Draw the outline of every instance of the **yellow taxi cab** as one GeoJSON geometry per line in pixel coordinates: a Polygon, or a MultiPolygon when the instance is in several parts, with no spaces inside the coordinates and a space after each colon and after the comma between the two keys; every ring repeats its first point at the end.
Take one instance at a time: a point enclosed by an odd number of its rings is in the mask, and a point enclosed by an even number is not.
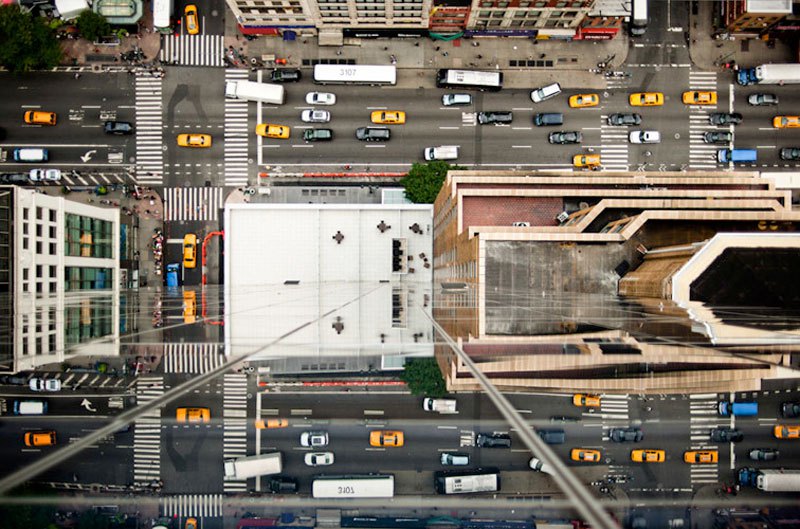
{"type": "Polygon", "coordinates": [[[632,462],[647,463],[661,463],[665,461],[665,450],[645,449],[638,449],[636,450],[632,450],[630,456],[632,462]]]}
{"type": "Polygon", "coordinates": [[[699,451],[684,451],[684,460],[686,463],[709,464],[718,462],[718,451],[714,450],[703,450],[699,451]]]}
{"type": "Polygon", "coordinates": [[[580,394],[574,394],[573,397],[573,403],[575,406],[596,407],[600,407],[601,403],[601,397],[596,395],[580,394]]]}
{"type": "Polygon", "coordinates": [[[264,429],[283,428],[288,427],[288,420],[280,418],[275,418],[271,419],[259,419],[255,420],[255,427],[258,429],[264,429]]]}
{"type": "Polygon", "coordinates": [[[187,33],[191,35],[199,34],[198,12],[196,5],[190,4],[185,7],[184,13],[185,19],[185,25],[187,33]]]}
{"type": "Polygon", "coordinates": [[[25,432],[24,439],[25,445],[29,447],[50,446],[56,445],[56,431],[37,431],[35,432],[25,432]]]}
{"type": "Polygon", "coordinates": [[[573,448],[571,451],[570,456],[573,461],[586,462],[600,462],[601,458],[601,451],[593,449],[577,448],[573,448]]]}
{"type": "Polygon", "coordinates": [[[177,142],[178,146],[184,147],[207,148],[212,146],[212,137],[208,134],[179,134],[177,137],[177,142]]]}
{"type": "Polygon", "coordinates": [[[773,119],[773,128],[795,128],[800,127],[800,116],[775,116],[773,119]]]}
{"type": "Polygon", "coordinates": [[[800,439],[800,425],[775,425],[773,430],[774,436],[779,439],[800,439]]]}
{"type": "Polygon", "coordinates": [[[682,93],[682,100],[685,105],[713,105],[717,104],[717,91],[688,91],[682,93]]]}
{"type": "Polygon", "coordinates": [[[185,407],[181,408],[177,408],[176,417],[177,422],[182,423],[190,422],[189,423],[199,422],[206,423],[210,422],[210,410],[207,408],[188,408],[185,407]]]}
{"type": "Polygon", "coordinates": [[[581,108],[597,106],[599,103],[599,94],[578,94],[570,97],[568,103],[571,108],[581,108]]]}
{"type": "Polygon", "coordinates": [[[39,111],[26,111],[24,114],[24,120],[27,124],[50,125],[56,125],[57,119],[57,114],[53,112],[39,111]]]}
{"type": "Polygon", "coordinates": [[[404,434],[400,431],[394,431],[376,430],[371,432],[370,433],[370,445],[374,447],[401,447],[404,443],[404,434]]]}
{"type": "Polygon", "coordinates": [[[661,106],[664,102],[664,97],[663,93],[657,92],[646,92],[642,93],[634,93],[629,95],[629,104],[632,106],[661,106]]]}
{"type": "Polygon", "coordinates": [[[288,139],[290,136],[290,127],[282,125],[268,124],[258,124],[254,132],[258,135],[265,137],[277,139],[288,139]]]}
{"type": "Polygon", "coordinates": [[[190,324],[195,323],[196,319],[196,294],[194,290],[188,290],[183,292],[183,314],[184,322],[190,324]]]}
{"type": "Polygon", "coordinates": [[[575,155],[573,158],[573,163],[574,167],[583,168],[597,169],[600,167],[601,163],[600,155],[594,154],[590,154],[588,155],[575,155]]]}
{"type": "Polygon", "coordinates": [[[186,521],[184,527],[184,529],[198,529],[197,520],[197,519],[193,517],[189,517],[186,521]]]}
{"type": "Polygon", "coordinates": [[[196,268],[196,257],[197,237],[195,234],[189,233],[184,236],[183,245],[183,262],[184,268],[196,268]]]}
{"type": "Polygon", "coordinates": [[[377,124],[404,124],[406,120],[406,114],[402,111],[375,111],[371,113],[371,122],[377,124]]]}

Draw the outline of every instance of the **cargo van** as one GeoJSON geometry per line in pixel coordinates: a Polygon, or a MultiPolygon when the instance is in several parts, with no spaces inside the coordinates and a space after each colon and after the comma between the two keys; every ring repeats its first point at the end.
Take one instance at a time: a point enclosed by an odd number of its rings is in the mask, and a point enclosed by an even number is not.
{"type": "Polygon", "coordinates": [[[720,416],[727,417],[731,415],[738,416],[756,416],[758,413],[758,406],[757,402],[736,402],[732,403],[725,401],[718,402],[718,412],[720,416]]]}
{"type": "Polygon", "coordinates": [[[472,96],[469,94],[457,93],[455,94],[446,94],[442,96],[442,103],[444,106],[465,105],[472,105],[472,96]]]}
{"type": "Polygon", "coordinates": [[[536,126],[557,126],[563,124],[563,113],[539,113],[534,116],[533,121],[536,126]]]}
{"type": "Polygon", "coordinates": [[[425,160],[454,160],[458,158],[459,152],[459,146],[440,146],[438,147],[429,147],[424,149],[424,156],[425,160]]]}
{"type": "Polygon", "coordinates": [[[724,163],[731,162],[735,163],[754,162],[757,160],[757,151],[754,149],[719,149],[717,157],[719,162],[724,163]]]}
{"type": "Polygon", "coordinates": [[[22,148],[13,150],[13,160],[19,162],[46,162],[49,158],[49,153],[47,149],[37,148],[22,148]]]}
{"type": "Polygon", "coordinates": [[[536,103],[542,102],[555,96],[561,93],[561,88],[559,83],[555,83],[533,90],[530,94],[531,100],[536,103]]]}
{"type": "Polygon", "coordinates": [[[13,413],[16,415],[43,415],[47,413],[47,403],[40,400],[16,400],[13,405],[13,413]]]}

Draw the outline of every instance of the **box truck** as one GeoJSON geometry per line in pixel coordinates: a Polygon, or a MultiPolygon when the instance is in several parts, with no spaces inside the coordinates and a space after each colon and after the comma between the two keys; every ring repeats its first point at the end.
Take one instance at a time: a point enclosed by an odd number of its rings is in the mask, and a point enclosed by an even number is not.
{"type": "Polygon", "coordinates": [[[247,81],[227,81],[225,85],[225,97],[233,99],[239,99],[280,105],[284,103],[285,99],[285,90],[282,85],[247,81]]]}
{"type": "Polygon", "coordinates": [[[732,402],[722,401],[718,403],[718,412],[720,416],[727,417],[731,415],[738,416],[756,416],[758,413],[758,404],[755,402],[732,402]]]}
{"type": "Polygon", "coordinates": [[[759,469],[748,467],[739,470],[738,475],[739,485],[753,486],[760,490],[768,492],[800,492],[800,470],[782,469],[759,469]]]}
{"type": "Polygon", "coordinates": [[[761,84],[796,84],[800,83],[800,64],[764,64],[751,68],[741,68],[737,75],[737,81],[740,85],[761,84]]]}
{"type": "Polygon", "coordinates": [[[453,399],[443,399],[425,398],[423,401],[423,409],[426,411],[434,411],[440,413],[457,413],[457,401],[453,399]]]}
{"type": "Polygon", "coordinates": [[[224,475],[225,479],[234,479],[238,480],[274,474],[279,474],[282,470],[282,456],[280,452],[266,454],[236,459],[226,460],[224,463],[224,475]]]}

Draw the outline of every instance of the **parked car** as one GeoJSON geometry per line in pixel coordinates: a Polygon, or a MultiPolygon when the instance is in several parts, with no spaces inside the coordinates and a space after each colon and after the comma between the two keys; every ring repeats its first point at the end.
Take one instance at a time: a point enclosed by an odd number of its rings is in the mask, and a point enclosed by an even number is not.
{"type": "Polygon", "coordinates": [[[304,456],[304,463],[308,466],[327,466],[333,464],[334,460],[334,454],[331,452],[320,452],[316,453],[309,453],[304,456]]]}
{"type": "Polygon", "coordinates": [[[623,126],[640,125],[642,120],[641,114],[635,113],[615,113],[608,116],[608,125],[619,126],[623,126]]]}
{"type": "Polygon", "coordinates": [[[611,428],[609,435],[610,439],[615,442],[640,442],[643,438],[643,433],[640,428],[634,427],[630,427],[626,428],[611,428]]]}
{"type": "Polygon", "coordinates": [[[779,453],[778,449],[766,448],[757,448],[749,451],[749,459],[756,461],[773,461],[778,459],[779,453]]]}
{"type": "Polygon", "coordinates": [[[558,132],[553,132],[549,134],[548,139],[549,143],[554,144],[576,144],[582,142],[582,136],[581,132],[575,131],[560,131],[558,132]]]}
{"type": "Polygon", "coordinates": [[[301,114],[301,121],[308,123],[326,123],[330,121],[331,117],[330,112],[325,110],[303,110],[301,114]]]}
{"type": "Polygon", "coordinates": [[[45,379],[36,377],[29,380],[29,388],[33,391],[39,392],[42,391],[55,392],[60,391],[62,386],[60,380],[55,378],[45,379]]]}
{"type": "Polygon", "coordinates": [[[329,440],[328,433],[323,431],[310,431],[306,432],[303,432],[300,437],[300,445],[306,447],[323,447],[328,445],[329,440]]]}
{"type": "Polygon", "coordinates": [[[55,182],[60,181],[62,175],[60,169],[31,169],[29,175],[29,179],[33,182],[55,182]]]}
{"type": "Polygon", "coordinates": [[[321,92],[308,92],[306,96],[305,100],[307,104],[312,105],[334,105],[336,102],[336,98],[335,94],[331,93],[321,92]]]}
{"type": "Polygon", "coordinates": [[[705,143],[712,144],[717,144],[728,145],[733,139],[733,135],[731,132],[723,131],[709,131],[704,134],[703,139],[705,143]]]}
{"type": "Polygon", "coordinates": [[[710,123],[715,125],[738,124],[742,122],[743,118],[742,114],[738,113],[713,113],[709,115],[709,119],[710,123]]]}
{"type": "Polygon", "coordinates": [[[744,438],[743,434],[740,430],[733,428],[722,426],[710,430],[710,439],[714,442],[741,442],[744,438]]]}
{"type": "Polygon", "coordinates": [[[0,183],[9,184],[25,184],[29,183],[29,173],[4,173],[0,175],[0,183]]]}
{"type": "Polygon", "coordinates": [[[28,385],[28,380],[26,377],[10,375],[5,375],[0,377],[0,384],[15,385],[28,385]]]}
{"type": "Polygon", "coordinates": [[[780,151],[780,158],[783,160],[800,160],[800,148],[782,148],[780,151]]]}
{"type": "Polygon", "coordinates": [[[483,448],[511,448],[511,439],[509,434],[493,434],[479,433],[476,437],[476,446],[483,448]]]}
{"type": "Polygon", "coordinates": [[[485,112],[479,112],[477,117],[478,123],[482,125],[489,124],[499,125],[500,124],[510,124],[513,120],[513,112],[509,111],[489,111],[485,112]]]}
{"type": "Polygon", "coordinates": [[[301,80],[301,74],[300,70],[294,69],[276,69],[271,72],[270,81],[275,83],[296,82],[301,80]]]}
{"type": "Polygon", "coordinates": [[[776,95],[769,93],[755,93],[750,95],[749,95],[747,100],[750,105],[755,106],[767,106],[776,105],[780,102],[776,95]]]}

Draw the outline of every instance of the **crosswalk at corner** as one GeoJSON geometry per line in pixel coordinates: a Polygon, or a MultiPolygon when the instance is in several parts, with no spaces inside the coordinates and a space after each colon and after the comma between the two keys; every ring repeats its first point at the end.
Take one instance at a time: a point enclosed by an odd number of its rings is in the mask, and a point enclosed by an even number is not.
{"type": "Polygon", "coordinates": [[[190,517],[200,518],[215,517],[219,517],[223,515],[223,503],[224,497],[220,494],[198,494],[194,495],[186,495],[164,496],[160,497],[160,515],[166,517],[178,517],[182,519],[190,517]]]}
{"type": "Polygon", "coordinates": [[[136,139],[136,155],[135,176],[138,184],[147,185],[161,185],[163,180],[163,128],[162,79],[149,76],[137,75],[135,81],[135,117],[136,139]]]}
{"type": "Polygon", "coordinates": [[[224,356],[220,352],[219,344],[209,343],[167,343],[164,348],[164,373],[183,373],[202,374],[213,370],[223,364],[225,360],[224,356]]]}
{"type": "Polygon", "coordinates": [[[620,420],[625,421],[629,420],[629,395],[625,394],[621,395],[617,394],[609,395],[603,394],[601,397],[601,403],[600,410],[602,419],[620,420]]]}
{"type": "Polygon", "coordinates": [[[604,115],[600,117],[602,121],[601,128],[601,143],[600,152],[602,169],[605,171],[627,171],[629,167],[629,155],[628,132],[627,127],[612,126],[608,124],[608,116],[604,115]]]}
{"type": "MultiPolygon", "coordinates": [[[[248,101],[226,98],[224,105],[224,138],[225,142],[224,161],[224,186],[243,187],[248,185],[248,143],[249,139],[248,122],[248,101]]],[[[247,70],[231,69],[225,69],[225,81],[244,81],[248,80],[247,70]]]]}
{"type": "MultiPolygon", "coordinates": [[[[134,483],[145,484],[160,479],[161,427],[161,410],[157,408],[140,415],[134,422],[134,483]]],[[[137,381],[136,386],[137,404],[144,407],[151,401],[163,395],[164,391],[164,384],[162,376],[142,376],[137,381]]]]}
{"type": "Polygon", "coordinates": [[[209,221],[214,222],[218,221],[220,211],[223,207],[223,188],[219,187],[173,187],[164,189],[164,221],[209,221]]]}
{"type": "Polygon", "coordinates": [[[187,66],[201,66],[222,67],[224,63],[224,35],[169,35],[162,35],[162,45],[159,58],[162,62],[171,63],[187,66]]]}
{"type": "MultiPolygon", "coordinates": [[[[716,106],[696,105],[689,105],[689,112],[689,150],[689,167],[695,169],[717,169],[716,152],[722,146],[707,144],[703,141],[703,135],[710,130],[723,130],[711,124],[709,120],[709,112],[716,110],[716,106]]],[[[689,90],[717,91],[717,72],[690,71],[689,76],[689,90]]]]}
{"type": "MultiPolygon", "coordinates": [[[[248,423],[247,419],[248,381],[246,375],[237,373],[224,374],[223,381],[223,456],[224,460],[246,457],[247,453],[247,429],[248,423]]],[[[242,492],[247,492],[247,480],[226,480],[222,486],[225,493],[242,492]]]]}
{"type": "MultiPolygon", "coordinates": [[[[690,426],[690,446],[692,450],[718,450],[717,446],[711,442],[710,431],[718,426],[730,426],[730,418],[719,417],[717,412],[718,404],[718,397],[716,393],[710,394],[695,394],[690,396],[689,406],[690,426]]],[[[718,464],[695,464],[690,466],[690,478],[692,484],[699,484],[718,483],[719,479],[718,464]]]]}

